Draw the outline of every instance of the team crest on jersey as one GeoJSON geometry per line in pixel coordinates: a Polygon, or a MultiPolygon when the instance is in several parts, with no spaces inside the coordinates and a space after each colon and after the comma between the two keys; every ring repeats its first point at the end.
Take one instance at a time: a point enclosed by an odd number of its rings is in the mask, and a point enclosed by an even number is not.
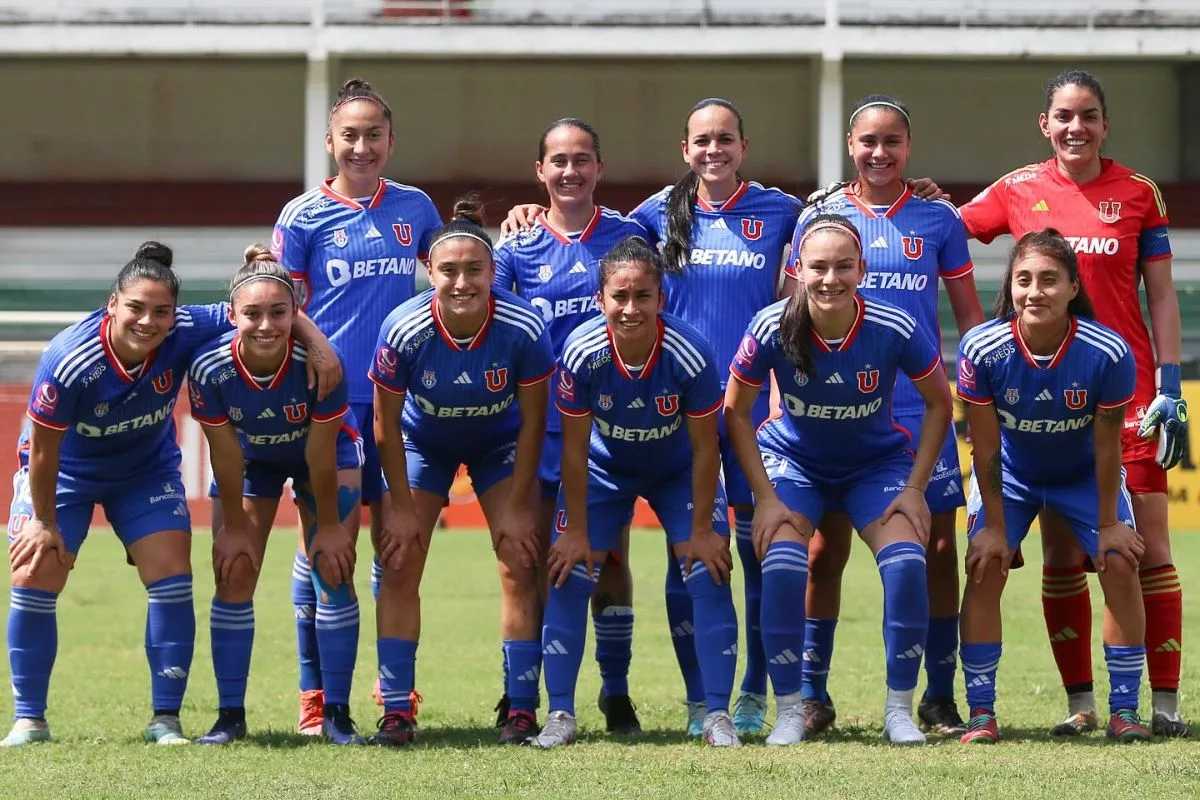
{"type": "Polygon", "coordinates": [[[381,346],[377,352],[376,357],[376,367],[380,374],[389,378],[395,378],[398,362],[397,352],[389,346],[381,346]]]}
{"type": "Polygon", "coordinates": [[[539,267],[537,274],[538,279],[544,283],[549,281],[553,276],[553,270],[552,265],[544,264],[539,267]]]}
{"type": "Polygon", "coordinates": [[[243,413],[240,407],[232,406],[228,409],[228,417],[235,422],[240,422],[243,418],[243,413]]]}
{"type": "Polygon", "coordinates": [[[602,411],[608,411],[612,409],[613,405],[613,400],[611,395],[604,394],[600,394],[597,405],[602,411]]]}
{"type": "Polygon", "coordinates": [[[1108,224],[1113,224],[1119,221],[1122,202],[1111,200],[1098,202],[1098,215],[1101,222],[1108,224]]]}
{"type": "Polygon", "coordinates": [[[424,370],[421,380],[423,385],[428,389],[432,389],[436,385],[437,381],[435,371],[431,370],[424,370]]]}
{"type": "Polygon", "coordinates": [[[757,352],[758,346],[757,341],[751,336],[747,334],[743,338],[735,355],[735,362],[746,368],[752,367],[757,352]]]}
{"type": "Polygon", "coordinates": [[[412,242],[412,226],[408,223],[395,223],[392,227],[397,241],[404,246],[409,246],[412,242]]]}
{"type": "Polygon", "coordinates": [[[286,418],[290,423],[297,424],[303,422],[307,417],[307,403],[296,403],[292,404],[287,404],[282,407],[286,418]]]}
{"type": "Polygon", "coordinates": [[[189,401],[191,406],[198,409],[204,408],[205,404],[202,396],[197,384],[189,380],[188,386],[189,390],[189,401]]]}
{"type": "Polygon", "coordinates": [[[875,391],[879,385],[879,370],[870,368],[868,363],[865,370],[856,372],[860,392],[865,393],[870,393],[875,391]]]}
{"type": "Polygon", "coordinates": [[[763,230],[763,221],[759,219],[751,219],[743,218],[741,221],[741,230],[744,238],[751,241],[755,241],[761,238],[763,230]]]}
{"type": "Polygon", "coordinates": [[[110,409],[109,404],[105,402],[101,402],[94,406],[93,413],[95,417],[101,417],[107,414],[110,409]]]}
{"type": "Polygon", "coordinates": [[[348,236],[345,229],[338,229],[333,232],[332,238],[334,245],[340,248],[344,248],[348,243],[348,236]]]}
{"type": "Polygon", "coordinates": [[[172,390],[174,384],[173,379],[173,369],[169,369],[151,379],[151,384],[155,391],[160,394],[166,394],[172,390]]]}
{"type": "Polygon", "coordinates": [[[1004,398],[1007,403],[1014,406],[1019,400],[1019,391],[1015,388],[1007,388],[1004,395],[1004,398]]]}
{"type": "Polygon", "coordinates": [[[1087,403],[1087,389],[1072,388],[1064,390],[1065,402],[1067,407],[1072,410],[1078,410],[1084,408],[1087,403]]]}
{"type": "Polygon", "coordinates": [[[560,397],[569,402],[574,402],[574,392],[575,384],[574,377],[567,370],[559,368],[557,388],[560,397]]]}
{"type": "Polygon", "coordinates": [[[503,368],[484,370],[485,383],[488,389],[493,392],[500,392],[506,388],[508,381],[508,368],[503,368]]]}
{"type": "Polygon", "coordinates": [[[43,382],[38,388],[32,404],[34,409],[39,412],[48,415],[54,414],[56,410],[59,397],[58,391],[54,385],[49,382],[43,382]]]}
{"type": "Polygon", "coordinates": [[[797,386],[804,387],[809,381],[809,376],[801,370],[797,368],[794,373],[794,380],[797,386]]]}
{"type": "Polygon", "coordinates": [[[975,372],[973,363],[964,357],[959,359],[958,372],[958,382],[967,388],[972,390],[976,389],[975,372]]]}
{"type": "Polygon", "coordinates": [[[679,410],[679,397],[676,393],[675,394],[661,395],[655,398],[657,410],[663,416],[671,416],[677,414],[679,410]]]}
{"type": "Polygon", "coordinates": [[[901,236],[904,256],[911,260],[919,260],[923,254],[923,237],[911,236],[901,236]]]}

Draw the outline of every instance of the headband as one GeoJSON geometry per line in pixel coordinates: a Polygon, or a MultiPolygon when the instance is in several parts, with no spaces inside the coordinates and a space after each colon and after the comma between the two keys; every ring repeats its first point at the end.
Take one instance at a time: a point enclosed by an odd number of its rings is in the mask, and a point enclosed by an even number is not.
{"type": "Polygon", "coordinates": [[[849,118],[848,123],[848,128],[852,126],[853,122],[857,115],[866,109],[873,107],[885,107],[893,109],[902,115],[905,119],[907,124],[911,127],[911,120],[907,112],[900,106],[893,102],[880,100],[866,103],[854,111],[849,118]]]}
{"type": "Polygon", "coordinates": [[[333,115],[343,106],[348,103],[358,100],[366,100],[377,104],[383,110],[387,112],[388,108],[381,98],[368,95],[353,95],[340,100],[334,104],[329,113],[329,119],[332,119],[333,115]]]}
{"type": "Polygon", "coordinates": [[[472,232],[461,230],[456,230],[445,233],[437,238],[430,244],[429,249],[430,254],[436,245],[451,238],[466,237],[474,239],[484,245],[489,253],[493,253],[493,247],[484,238],[472,232]]]}
{"type": "Polygon", "coordinates": [[[832,230],[837,231],[849,236],[856,243],[861,255],[862,251],[862,243],[860,237],[855,231],[844,225],[830,221],[824,221],[812,225],[806,229],[796,247],[795,258],[799,260],[799,253],[802,248],[805,241],[812,235],[817,232],[824,230],[832,230]]]}
{"type": "Polygon", "coordinates": [[[234,296],[239,288],[248,283],[257,280],[270,280],[275,281],[287,287],[293,299],[296,300],[296,291],[294,283],[291,279],[286,280],[276,275],[259,273],[251,275],[244,278],[233,285],[230,290],[230,301],[232,302],[234,296]]]}

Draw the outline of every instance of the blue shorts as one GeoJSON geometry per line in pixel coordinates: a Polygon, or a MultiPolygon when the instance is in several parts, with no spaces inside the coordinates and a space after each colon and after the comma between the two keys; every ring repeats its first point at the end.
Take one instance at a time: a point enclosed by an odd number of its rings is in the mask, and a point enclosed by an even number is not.
{"type": "MultiPolygon", "coordinates": [[[[749,483],[737,459],[726,431],[724,413],[718,415],[718,430],[722,468],[722,477],[729,504],[735,507],[753,507],[753,498],[749,483]]],[[[768,418],[770,411],[770,403],[769,391],[764,389],[757,398],[751,412],[751,419],[756,429],[768,418]]]]}
{"type": "Polygon", "coordinates": [[[848,514],[855,529],[860,532],[881,517],[886,509],[904,488],[913,465],[912,453],[903,451],[864,466],[845,476],[835,480],[813,475],[788,456],[763,448],[762,455],[763,463],[779,498],[787,507],[803,514],[815,528],[826,512],[843,512],[848,514]]]}
{"type": "MultiPolygon", "coordinates": [[[[185,488],[177,464],[154,473],[115,482],[87,481],[60,475],[56,495],[57,523],[68,551],[77,554],[86,538],[96,504],[100,504],[110,525],[126,548],[145,536],[163,531],[176,530],[191,532],[191,523],[185,488]]],[[[27,467],[21,467],[13,477],[14,497],[11,506],[8,526],[9,542],[13,540],[33,514],[27,467]]]]}
{"type": "MultiPolygon", "coordinates": [[[[672,476],[647,478],[602,474],[589,467],[587,524],[589,543],[593,551],[611,551],[619,549],[621,532],[629,524],[637,497],[644,497],[655,513],[666,533],[668,542],[672,545],[688,541],[692,531],[692,487],[690,469],[672,476]]],[[[713,513],[712,528],[718,534],[729,537],[728,506],[723,487],[718,483],[713,513]]],[[[552,541],[563,533],[567,520],[564,494],[560,491],[557,501],[552,541]]]]}
{"type": "Polygon", "coordinates": [[[493,486],[512,475],[516,457],[516,440],[511,440],[492,447],[481,454],[478,450],[463,452],[450,452],[422,444],[416,445],[406,436],[404,441],[407,466],[407,476],[410,488],[423,490],[447,498],[459,466],[465,463],[476,497],[480,497],[493,486]]]}
{"type": "MultiPolygon", "coordinates": [[[[1016,550],[1024,539],[1034,519],[1043,508],[1053,509],[1066,520],[1085,554],[1094,560],[1098,554],[1098,534],[1099,496],[1095,477],[1089,476],[1076,482],[1035,485],[1027,485],[1007,470],[1003,476],[1002,495],[1007,539],[1010,549],[1016,550]]],[[[967,506],[968,520],[968,539],[977,534],[986,524],[982,500],[975,477],[972,476],[967,506]]],[[[1131,527],[1135,527],[1130,496],[1125,484],[1125,476],[1122,468],[1122,481],[1117,500],[1118,519],[1131,527]]]]}
{"type": "MultiPolygon", "coordinates": [[[[280,498],[286,481],[291,478],[294,487],[305,485],[309,479],[308,463],[303,460],[292,463],[246,460],[244,464],[243,497],[280,498]]],[[[360,468],[363,462],[362,440],[354,438],[350,432],[344,428],[338,434],[336,453],[336,468],[340,470],[360,468]]],[[[219,497],[217,485],[214,479],[209,486],[209,497],[219,497]]]]}
{"type": "Polygon", "coordinates": [[[561,479],[562,431],[549,431],[545,433],[538,474],[541,485],[541,496],[545,499],[553,499],[558,496],[561,479]]]}
{"type": "Polygon", "coordinates": [[[361,485],[363,505],[378,501],[382,498],[383,485],[382,472],[374,436],[374,415],[372,402],[350,403],[350,409],[358,423],[363,456],[361,485]]]}
{"type": "MultiPolygon", "coordinates": [[[[956,435],[952,422],[944,442],[942,450],[931,475],[925,496],[931,514],[954,511],[966,504],[959,461],[956,435]]],[[[894,423],[910,433],[914,453],[919,441],[923,423],[923,415],[897,416],[894,423]]]]}

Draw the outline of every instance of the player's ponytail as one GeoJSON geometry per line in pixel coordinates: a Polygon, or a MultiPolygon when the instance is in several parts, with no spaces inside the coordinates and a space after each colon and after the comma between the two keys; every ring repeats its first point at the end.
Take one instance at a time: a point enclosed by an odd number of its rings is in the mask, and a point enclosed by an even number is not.
{"type": "Polygon", "coordinates": [[[286,268],[276,262],[269,248],[260,243],[253,243],[244,250],[244,263],[235,273],[230,282],[229,301],[233,305],[237,292],[251,282],[262,280],[274,281],[287,287],[294,306],[299,303],[295,283],[286,268]]]}
{"type": "Polygon", "coordinates": [[[484,205],[477,193],[472,192],[456,201],[451,212],[451,220],[435,232],[428,250],[431,262],[434,248],[443,241],[457,237],[468,237],[478,240],[487,250],[490,258],[493,251],[493,242],[483,227],[484,221],[483,211],[484,205]]]}
{"type": "Polygon", "coordinates": [[[1015,308],[1012,292],[1012,284],[1015,267],[1029,255],[1042,255],[1058,263],[1066,273],[1069,281],[1075,283],[1079,289],[1068,305],[1067,312],[1072,315],[1095,319],[1095,312],[1093,304],[1085,289],[1073,246],[1056,228],[1046,228],[1041,230],[1028,232],[1020,238],[1010,253],[1004,277],[993,310],[995,318],[1002,318],[1014,312],[1015,308]]]}
{"type": "Polygon", "coordinates": [[[807,293],[803,285],[797,285],[780,319],[779,327],[781,344],[784,354],[790,362],[794,364],[800,373],[811,375],[814,365],[811,341],[813,322],[808,303],[807,293]]]}
{"type": "Polygon", "coordinates": [[[111,288],[113,295],[140,281],[147,280],[157,281],[167,287],[171,294],[173,300],[177,300],[180,286],[179,278],[173,269],[173,252],[170,247],[156,241],[146,241],[139,246],[132,259],[120,270],[111,288]]]}

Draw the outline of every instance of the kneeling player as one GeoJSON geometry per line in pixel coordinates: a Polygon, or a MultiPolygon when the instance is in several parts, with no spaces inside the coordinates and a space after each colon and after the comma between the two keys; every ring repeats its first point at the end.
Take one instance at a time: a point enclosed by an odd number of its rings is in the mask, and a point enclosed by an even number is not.
{"type": "Polygon", "coordinates": [[[1143,662],[1145,620],[1137,568],[1145,547],[1131,526],[1135,523],[1123,481],[1121,439],[1126,407],[1134,394],[1135,364],[1129,347],[1116,333],[1092,320],[1093,307],[1083,288],[1073,248],[1056,230],[1049,229],[1024,235],[1013,250],[996,309],[998,318],[971,330],[959,346],[958,393],[965,402],[974,446],[974,472],[969,508],[967,568],[971,576],[963,597],[961,658],[971,716],[963,742],[995,742],[999,735],[995,712],[995,677],[1002,650],[1000,603],[1012,551],[1019,546],[1036,514],[1050,508],[1067,521],[1083,549],[1097,565],[1105,598],[1105,654],[1111,680],[1108,736],[1124,742],[1150,738],[1137,713],[1143,662]]]}

